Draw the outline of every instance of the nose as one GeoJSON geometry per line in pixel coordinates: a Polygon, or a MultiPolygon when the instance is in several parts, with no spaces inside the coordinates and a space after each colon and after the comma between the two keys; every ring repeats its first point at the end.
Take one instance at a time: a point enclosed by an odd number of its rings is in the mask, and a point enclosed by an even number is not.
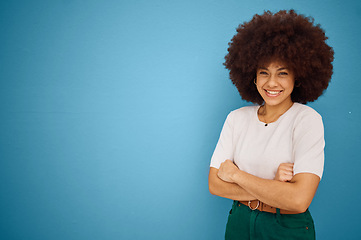
{"type": "Polygon", "coordinates": [[[278,80],[276,75],[272,74],[269,78],[267,83],[269,87],[273,87],[278,86],[278,80]]]}

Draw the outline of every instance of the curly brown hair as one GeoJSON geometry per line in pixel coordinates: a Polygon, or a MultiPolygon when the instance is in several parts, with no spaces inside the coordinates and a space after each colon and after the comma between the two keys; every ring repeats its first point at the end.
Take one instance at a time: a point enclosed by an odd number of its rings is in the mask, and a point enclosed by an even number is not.
{"type": "Polygon", "coordinates": [[[255,15],[251,21],[244,23],[237,28],[237,34],[234,36],[229,44],[228,53],[225,57],[225,66],[230,72],[230,78],[244,100],[262,105],[263,100],[254,83],[257,69],[275,60],[285,63],[289,69],[293,70],[295,77],[295,87],[291,95],[292,101],[302,103],[312,102],[322,95],[324,91],[328,86],[333,72],[333,68],[332,64],[334,57],[334,51],[326,42],[327,38],[324,31],[319,24],[315,25],[313,18],[298,14],[293,10],[283,10],[274,14],[269,11],[265,11],[263,15],[255,15]]]}

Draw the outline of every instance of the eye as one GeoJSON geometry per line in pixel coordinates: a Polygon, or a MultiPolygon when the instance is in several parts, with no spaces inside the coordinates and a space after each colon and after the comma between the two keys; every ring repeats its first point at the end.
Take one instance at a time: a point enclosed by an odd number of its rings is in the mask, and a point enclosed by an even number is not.
{"type": "Polygon", "coordinates": [[[260,71],[259,74],[260,75],[268,75],[268,73],[264,71],[260,71]]]}
{"type": "Polygon", "coordinates": [[[282,75],[287,76],[288,74],[288,72],[280,72],[279,75],[282,75]]]}

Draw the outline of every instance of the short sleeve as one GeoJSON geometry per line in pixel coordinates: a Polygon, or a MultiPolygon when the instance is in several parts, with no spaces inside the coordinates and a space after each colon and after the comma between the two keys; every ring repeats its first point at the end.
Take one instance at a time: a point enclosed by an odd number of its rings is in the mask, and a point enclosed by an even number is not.
{"type": "Polygon", "coordinates": [[[312,173],[318,175],[321,179],[323,174],[324,164],[324,148],[325,144],[324,135],[324,129],[322,119],[320,115],[313,110],[302,116],[297,124],[294,130],[294,137],[293,141],[294,145],[293,151],[294,157],[294,174],[301,173],[312,173]]]}
{"type": "Polygon", "coordinates": [[[232,111],[227,117],[222,129],[221,133],[214,152],[212,156],[211,161],[210,167],[213,167],[218,169],[220,167],[221,163],[228,159],[233,161],[233,136],[233,118],[232,111]]]}

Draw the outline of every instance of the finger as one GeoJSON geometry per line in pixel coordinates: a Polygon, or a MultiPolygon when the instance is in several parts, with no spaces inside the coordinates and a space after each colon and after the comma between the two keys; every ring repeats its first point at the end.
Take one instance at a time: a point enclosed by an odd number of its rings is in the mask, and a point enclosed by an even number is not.
{"type": "Polygon", "coordinates": [[[293,173],[293,169],[279,169],[278,172],[281,173],[293,173]]]}
{"type": "Polygon", "coordinates": [[[291,177],[282,177],[280,180],[280,181],[285,182],[289,181],[293,178],[291,177]]]}
{"type": "Polygon", "coordinates": [[[279,175],[283,176],[281,175],[293,176],[293,171],[281,170],[279,171],[279,175]]]}
{"type": "Polygon", "coordinates": [[[293,176],[293,172],[285,172],[284,175],[289,176],[293,176]]]}
{"type": "Polygon", "coordinates": [[[281,176],[283,177],[281,178],[285,178],[289,180],[293,178],[293,174],[285,174],[281,176]]]}
{"type": "Polygon", "coordinates": [[[294,163],[282,163],[278,166],[288,166],[293,167],[294,163]]]}
{"type": "Polygon", "coordinates": [[[294,164],[292,163],[283,163],[281,164],[280,165],[280,166],[289,168],[293,168],[294,164]]]}
{"type": "Polygon", "coordinates": [[[293,166],[290,166],[286,165],[288,166],[284,165],[284,167],[283,165],[281,169],[284,170],[289,171],[293,171],[293,166]]]}

